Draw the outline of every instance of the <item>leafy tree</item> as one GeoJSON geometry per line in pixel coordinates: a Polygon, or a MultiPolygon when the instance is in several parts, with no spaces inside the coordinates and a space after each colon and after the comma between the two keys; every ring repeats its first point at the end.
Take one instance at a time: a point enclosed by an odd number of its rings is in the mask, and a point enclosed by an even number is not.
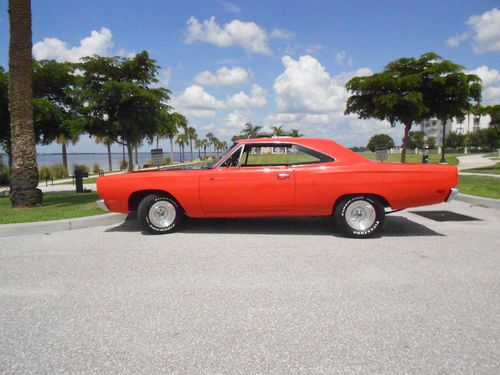
{"type": "Polygon", "coordinates": [[[262,126],[254,125],[251,123],[246,123],[242,132],[242,136],[243,135],[247,138],[257,138],[259,135],[259,133],[262,128],[262,126]]]}
{"type": "Polygon", "coordinates": [[[388,149],[393,148],[394,148],[394,140],[389,135],[385,134],[377,134],[373,136],[372,136],[369,141],[366,147],[371,151],[374,152],[376,147],[380,145],[387,147],[388,149]]]}
{"type": "Polygon", "coordinates": [[[435,137],[428,137],[427,140],[427,147],[430,149],[435,149],[436,147],[436,141],[435,137]]]}
{"type": "Polygon", "coordinates": [[[304,135],[300,133],[298,129],[293,129],[287,134],[291,137],[301,137],[304,135]]]}
{"type": "Polygon", "coordinates": [[[477,100],[480,93],[481,87],[479,78],[474,75],[468,75],[462,72],[462,67],[433,53],[426,53],[418,59],[412,58],[403,58],[390,62],[382,72],[364,77],[355,77],[346,83],[346,88],[354,94],[348,98],[345,114],[355,113],[361,119],[372,118],[387,121],[393,126],[401,122],[405,127],[401,162],[405,161],[410,129],[413,123],[422,121],[427,118],[436,117],[444,121],[454,117],[461,118],[471,109],[470,99],[477,100]]]}
{"type": "Polygon", "coordinates": [[[83,131],[83,118],[80,113],[79,94],[79,79],[75,72],[75,65],[67,62],[63,63],[52,60],[37,61],[33,60],[33,90],[34,100],[35,134],[38,143],[48,144],[54,141],[61,145],[62,151],[63,164],[66,170],[68,169],[67,154],[67,146],[70,141],[74,145],[83,131]]]}
{"type": "Polygon", "coordinates": [[[109,137],[126,146],[128,151],[129,171],[133,169],[133,151],[145,137],[152,141],[167,117],[170,107],[164,103],[169,99],[169,90],[162,88],[152,88],[151,84],[155,83],[159,67],[145,50],[131,58],[109,57],[96,56],[83,58],[79,67],[83,70],[82,84],[83,90],[84,113],[87,117],[85,126],[89,134],[109,137]]]}
{"type": "Polygon", "coordinates": [[[489,124],[490,126],[494,126],[498,129],[500,129],[500,104],[496,104],[498,105],[493,105],[484,107],[484,113],[489,114],[491,119],[489,124]]]}
{"type": "Polygon", "coordinates": [[[475,131],[468,134],[467,135],[464,142],[465,144],[465,146],[470,147],[477,148],[481,146],[481,136],[480,132],[476,131],[475,131]]]}
{"type": "Polygon", "coordinates": [[[33,120],[32,59],[31,0],[9,0],[10,39],[9,50],[9,109],[11,125],[11,172],[10,176],[11,188],[11,201],[13,207],[32,207],[42,203],[42,192],[37,187],[39,179],[36,156],[35,138],[33,120]]]}
{"type": "Polygon", "coordinates": [[[210,148],[212,146],[214,146],[214,153],[215,151],[215,145],[214,140],[217,138],[213,135],[214,134],[210,132],[206,134],[207,143],[207,147],[210,148]]]}
{"type": "Polygon", "coordinates": [[[487,148],[491,150],[496,150],[499,146],[500,148],[500,131],[495,127],[488,127],[490,128],[482,129],[480,131],[480,137],[481,147],[487,148]]]}
{"type": "Polygon", "coordinates": [[[410,131],[409,134],[409,140],[408,147],[413,149],[414,148],[422,149],[424,146],[424,133],[421,131],[410,131]]]}
{"type": "Polygon", "coordinates": [[[464,134],[456,132],[450,132],[447,137],[446,142],[446,147],[455,149],[458,148],[464,147],[464,144],[466,136],[464,134]]]}

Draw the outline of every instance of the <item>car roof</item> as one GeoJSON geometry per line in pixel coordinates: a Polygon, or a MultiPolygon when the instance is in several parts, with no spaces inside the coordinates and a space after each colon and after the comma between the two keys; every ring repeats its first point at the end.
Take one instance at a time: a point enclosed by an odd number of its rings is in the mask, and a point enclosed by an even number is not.
{"type": "Polygon", "coordinates": [[[242,139],[237,141],[237,144],[258,144],[260,143],[267,144],[271,143],[279,145],[281,143],[289,143],[302,145],[321,152],[327,155],[334,157],[336,160],[340,160],[354,162],[366,162],[367,159],[346,148],[330,139],[298,137],[273,137],[269,138],[242,139]]]}

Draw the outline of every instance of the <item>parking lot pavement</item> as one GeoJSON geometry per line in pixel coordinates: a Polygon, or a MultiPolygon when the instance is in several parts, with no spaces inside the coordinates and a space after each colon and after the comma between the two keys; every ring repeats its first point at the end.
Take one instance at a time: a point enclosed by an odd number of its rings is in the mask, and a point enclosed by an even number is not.
{"type": "Polygon", "coordinates": [[[500,267],[499,245],[500,211],[454,202],[425,209],[445,209],[477,218],[483,221],[437,222],[405,211],[388,216],[386,230],[382,237],[366,240],[347,239],[332,233],[329,219],[191,220],[181,232],[163,236],[146,235],[132,220],[117,226],[91,228],[66,232],[3,238],[0,244],[0,373],[251,373],[499,373],[498,345],[500,333],[500,267]]]}

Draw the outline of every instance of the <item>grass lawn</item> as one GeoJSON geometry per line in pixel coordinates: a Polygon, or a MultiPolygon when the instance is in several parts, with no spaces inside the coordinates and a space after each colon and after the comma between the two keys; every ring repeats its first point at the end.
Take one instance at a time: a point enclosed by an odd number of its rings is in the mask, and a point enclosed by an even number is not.
{"type": "Polygon", "coordinates": [[[496,199],[500,199],[500,178],[483,176],[470,176],[460,175],[459,178],[458,188],[461,193],[496,199]]]}
{"type": "MultiPolygon", "coordinates": [[[[406,163],[422,163],[422,154],[406,154],[406,163]]],[[[457,156],[461,156],[464,154],[445,154],[445,159],[449,165],[458,165],[458,161],[457,156]]],[[[438,164],[441,158],[441,154],[429,154],[429,164],[438,164]]],[[[400,162],[401,154],[388,154],[387,162],[400,162]]],[[[369,152],[360,153],[360,155],[372,160],[376,159],[375,153],[369,152]]]]}
{"type": "Polygon", "coordinates": [[[95,201],[99,199],[97,193],[62,193],[60,194],[44,194],[42,206],[33,208],[20,208],[12,209],[10,199],[8,198],[0,198],[0,224],[30,222],[63,219],[97,215],[106,213],[96,206],[95,201]]]}
{"type": "Polygon", "coordinates": [[[467,169],[462,170],[462,171],[467,172],[481,173],[492,174],[500,174],[500,163],[496,163],[495,165],[483,167],[467,169]]]}
{"type": "MultiPolygon", "coordinates": [[[[96,183],[97,177],[97,176],[93,177],[84,178],[83,181],[84,184],[92,183],[96,183]]],[[[59,184],[67,185],[71,185],[74,183],[71,181],[67,181],[59,184]]]]}

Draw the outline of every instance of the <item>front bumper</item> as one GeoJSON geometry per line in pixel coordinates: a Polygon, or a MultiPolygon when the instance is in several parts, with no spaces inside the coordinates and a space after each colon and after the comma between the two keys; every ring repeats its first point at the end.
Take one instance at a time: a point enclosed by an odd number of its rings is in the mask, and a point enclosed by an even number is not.
{"type": "Polygon", "coordinates": [[[98,199],[100,200],[96,200],[96,203],[98,207],[107,212],[109,212],[109,210],[105,203],[103,199],[98,199]]]}
{"type": "Polygon", "coordinates": [[[450,191],[450,192],[446,200],[447,203],[454,199],[454,198],[459,192],[459,190],[455,188],[452,188],[450,191]]]}

